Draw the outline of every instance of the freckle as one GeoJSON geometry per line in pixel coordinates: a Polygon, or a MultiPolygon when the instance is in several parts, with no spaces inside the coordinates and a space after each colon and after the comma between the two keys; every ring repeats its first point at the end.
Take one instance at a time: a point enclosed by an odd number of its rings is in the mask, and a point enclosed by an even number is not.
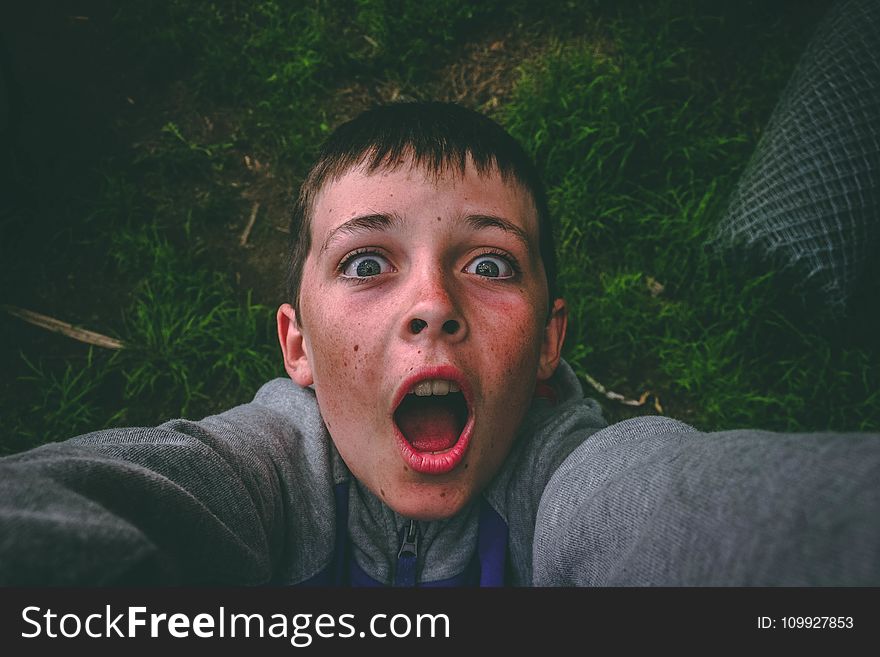
{"type": "Polygon", "coordinates": [[[421,350],[418,350],[417,353],[420,354],[421,354],[421,350]]]}
{"type": "Polygon", "coordinates": [[[380,486],[380,492],[383,498],[386,497],[386,494],[384,490],[380,486]]]}
{"type": "Polygon", "coordinates": [[[446,492],[441,492],[440,496],[441,498],[445,498],[446,496],[446,492]]]}
{"type": "Polygon", "coordinates": [[[441,217],[439,216],[436,218],[439,223],[441,221],[441,217]]]}
{"type": "Polygon", "coordinates": [[[359,345],[354,345],[354,351],[357,352],[359,348],[359,345]]]}
{"type": "Polygon", "coordinates": [[[404,471],[407,472],[408,472],[408,467],[404,466],[403,467],[404,471]]]}

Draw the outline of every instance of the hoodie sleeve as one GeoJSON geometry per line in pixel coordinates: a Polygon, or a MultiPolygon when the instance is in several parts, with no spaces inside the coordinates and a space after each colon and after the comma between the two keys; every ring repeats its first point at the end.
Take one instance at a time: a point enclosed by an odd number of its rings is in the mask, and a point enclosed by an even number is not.
{"type": "Polygon", "coordinates": [[[534,545],[534,584],[541,586],[880,586],[880,434],[786,434],[749,430],[703,433],[672,419],[644,417],[625,421],[593,434],[568,456],[548,483],[539,506],[534,545]]]}
{"type": "Polygon", "coordinates": [[[118,429],[96,432],[0,459],[0,585],[84,585],[213,583],[249,585],[304,578],[321,567],[324,556],[301,544],[302,536],[332,533],[332,515],[314,497],[332,501],[329,449],[311,393],[279,379],[264,386],[253,402],[197,422],[176,420],[157,427],[118,429]]]}

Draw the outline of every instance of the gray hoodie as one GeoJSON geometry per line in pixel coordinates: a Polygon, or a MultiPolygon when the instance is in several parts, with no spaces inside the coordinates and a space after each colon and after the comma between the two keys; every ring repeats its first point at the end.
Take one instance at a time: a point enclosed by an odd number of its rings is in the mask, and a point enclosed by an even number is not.
{"type": "MultiPolygon", "coordinates": [[[[872,434],[779,434],[747,430],[708,434],[665,417],[641,417],[607,426],[595,401],[585,398],[574,372],[563,362],[552,381],[557,403],[538,398],[531,406],[509,457],[482,496],[449,521],[420,522],[416,582],[443,580],[462,572],[476,550],[480,504],[487,504],[507,525],[507,584],[540,586],[701,585],[880,585],[880,436],[872,434]]],[[[325,570],[333,559],[339,514],[333,492],[347,482],[347,539],[357,567],[379,583],[391,583],[401,535],[409,521],[392,511],[353,478],[331,443],[313,393],[281,378],[263,385],[253,401],[199,421],[175,420],[157,427],[104,430],[0,459],[0,585],[226,584],[302,584],[325,570]]]]}

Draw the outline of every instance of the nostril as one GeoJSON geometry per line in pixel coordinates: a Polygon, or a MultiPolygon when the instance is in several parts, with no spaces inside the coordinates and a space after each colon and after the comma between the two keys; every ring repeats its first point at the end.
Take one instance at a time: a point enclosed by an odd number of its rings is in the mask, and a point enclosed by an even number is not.
{"type": "Polygon", "coordinates": [[[419,319],[413,319],[410,324],[410,328],[413,334],[417,334],[421,332],[427,325],[426,321],[419,319]]]}
{"type": "Polygon", "coordinates": [[[460,326],[458,321],[454,320],[447,320],[442,326],[443,331],[449,334],[453,334],[457,332],[460,326]]]}

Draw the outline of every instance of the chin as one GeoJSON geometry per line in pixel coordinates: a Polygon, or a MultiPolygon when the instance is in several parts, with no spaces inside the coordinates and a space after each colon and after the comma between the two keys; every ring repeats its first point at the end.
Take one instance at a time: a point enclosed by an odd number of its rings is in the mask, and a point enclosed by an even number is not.
{"type": "Polygon", "coordinates": [[[464,491],[460,489],[436,484],[405,484],[399,494],[390,499],[386,500],[386,504],[396,512],[406,518],[422,521],[446,520],[460,513],[477,495],[476,491],[464,491]]]}

